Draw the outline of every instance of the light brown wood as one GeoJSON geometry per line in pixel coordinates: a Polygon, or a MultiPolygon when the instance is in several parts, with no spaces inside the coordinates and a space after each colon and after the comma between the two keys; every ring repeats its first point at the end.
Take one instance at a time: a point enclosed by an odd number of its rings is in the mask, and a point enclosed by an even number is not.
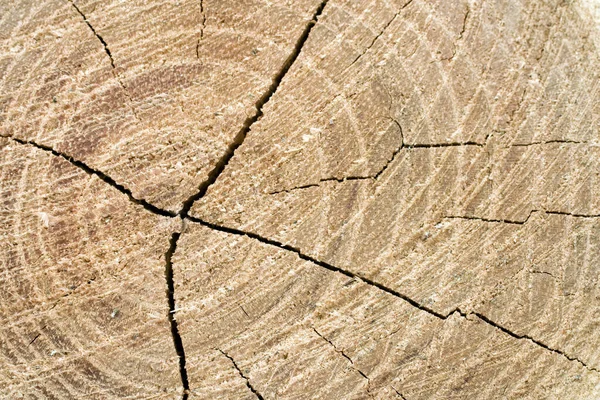
{"type": "Polygon", "coordinates": [[[600,4],[594,0],[552,1],[408,0],[197,1],[0,1],[0,398],[13,399],[460,399],[592,399],[600,397],[600,94],[600,4]]]}

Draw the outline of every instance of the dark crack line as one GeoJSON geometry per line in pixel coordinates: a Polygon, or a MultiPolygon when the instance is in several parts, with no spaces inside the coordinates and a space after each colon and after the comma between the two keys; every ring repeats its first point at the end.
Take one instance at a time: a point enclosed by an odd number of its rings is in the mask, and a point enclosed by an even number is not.
{"type": "Polygon", "coordinates": [[[409,149],[414,148],[437,148],[454,147],[475,146],[480,147],[484,147],[486,144],[473,141],[467,141],[465,142],[452,142],[442,143],[422,144],[418,143],[412,144],[405,144],[404,147],[409,149]]]}
{"type": "Polygon", "coordinates": [[[471,10],[469,5],[468,2],[466,6],[467,8],[463,20],[461,31],[459,32],[458,39],[462,39],[466,31],[467,24],[468,18],[470,14],[471,10]]]}
{"type": "Polygon", "coordinates": [[[249,378],[245,376],[245,375],[239,367],[234,359],[228,354],[224,351],[218,348],[214,350],[218,351],[231,361],[231,362],[238,373],[245,381],[246,385],[253,394],[260,400],[264,400],[264,397],[254,388],[250,382],[249,378]]]}
{"type": "Polygon", "coordinates": [[[577,357],[573,357],[558,349],[553,348],[542,342],[530,336],[526,335],[522,335],[518,334],[499,324],[491,320],[482,314],[475,312],[470,314],[477,316],[481,320],[508,335],[514,338],[521,340],[527,340],[551,352],[559,355],[569,360],[569,361],[576,362],[583,366],[584,368],[597,373],[600,373],[599,369],[589,366],[577,357]]]}
{"type": "Polygon", "coordinates": [[[414,1],[410,0],[402,6],[399,11],[395,13],[393,17],[388,21],[377,35],[373,39],[369,45],[354,59],[350,65],[351,66],[353,65],[372,48],[377,41],[385,32],[402,11],[404,9],[414,1]]]}
{"type": "Polygon", "coordinates": [[[175,317],[176,308],[175,307],[174,284],[172,257],[176,250],[178,241],[181,235],[179,232],[174,232],[170,239],[170,244],[169,248],[165,254],[165,277],[167,285],[167,296],[169,308],[168,315],[174,346],[179,359],[179,368],[183,389],[183,393],[182,400],[187,400],[189,392],[189,382],[186,367],[186,361],[185,352],[182,340],[175,317]]]}
{"type": "Polygon", "coordinates": [[[391,386],[392,388],[399,397],[403,400],[407,400],[404,395],[395,388],[396,387],[391,386]]]}
{"type": "Polygon", "coordinates": [[[89,21],[87,17],[81,10],[74,2],[73,0],[67,0],[73,7],[82,18],[83,20],[98,40],[99,40],[103,47],[105,52],[109,58],[112,69],[113,74],[115,78],[123,90],[128,100],[129,106],[135,118],[139,121],[139,117],[136,110],[133,106],[133,101],[127,87],[122,80],[119,75],[116,71],[116,67],[113,56],[107,43],[103,38],[96,30],[93,26],[89,21]]]}
{"type": "Polygon", "coordinates": [[[115,65],[113,57],[107,43],[103,38],[95,29],[89,21],[86,16],[81,10],[74,2],[73,0],[67,0],[74,8],[80,15],[83,19],[83,20],[87,25],[92,32],[101,43],[103,46],[105,52],[109,57],[112,68],[115,69],[115,65]]]}
{"type": "Polygon", "coordinates": [[[10,136],[0,135],[0,137],[6,138],[22,145],[28,145],[61,158],[90,175],[94,175],[103,181],[128,197],[130,201],[155,214],[167,217],[175,217],[176,213],[162,209],[150,203],[143,199],[139,199],[134,197],[130,189],[118,183],[112,178],[106,174],[89,166],[85,163],[45,145],[39,144],[30,140],[28,141],[10,136]]]}
{"type": "MultiPolygon", "coordinates": [[[[182,220],[186,218],[214,230],[231,234],[245,236],[271,246],[295,253],[299,258],[331,271],[336,272],[369,285],[403,300],[418,309],[443,320],[456,313],[465,318],[472,314],[485,323],[518,340],[526,340],[546,350],[578,363],[587,369],[598,373],[600,370],[589,366],[579,359],[529,336],[518,334],[479,313],[464,313],[458,308],[446,315],[439,313],[428,307],[421,304],[407,296],[361,275],[337,267],[304,254],[299,249],[253,233],[210,223],[188,215],[193,203],[204,196],[208,188],[214,183],[225,168],[237,149],[243,142],[252,125],[262,117],[263,113],[262,109],[276,91],[282,80],[298,57],[310,33],[327,3],[327,0],[321,3],[297,42],[293,52],[288,58],[267,91],[256,103],[256,113],[247,119],[222,158],[211,172],[208,179],[200,185],[198,193],[185,202],[181,211],[176,213],[162,209],[142,199],[135,198],[130,190],[99,170],[94,169],[83,162],[75,159],[48,146],[10,136],[0,135],[22,145],[28,145],[61,158],[90,175],[94,175],[126,196],[134,203],[155,214],[167,217],[181,216],[182,220]]],[[[184,347],[175,318],[175,301],[172,257],[176,249],[181,233],[176,232],[171,235],[169,248],[165,254],[165,272],[169,310],[168,316],[175,349],[178,355],[183,391],[183,400],[188,398],[189,388],[184,347]]],[[[464,146],[485,146],[475,142],[426,144],[402,144],[394,153],[392,157],[376,175],[368,177],[329,178],[340,182],[347,180],[376,179],[381,175],[403,148],[430,148],[464,146]]],[[[85,16],[72,0],[68,0],[81,16],[87,25],[101,43],[110,60],[111,66],[115,70],[115,63],[107,43],[96,31],[85,16]]],[[[253,388],[249,380],[241,371],[232,357],[223,351],[218,350],[230,360],[248,387],[259,399],[263,400],[263,396],[253,388]]],[[[535,210],[523,221],[499,220],[487,220],[483,218],[452,216],[446,218],[477,219],[490,222],[501,222],[524,225],[535,210]]],[[[544,211],[549,214],[564,215],[582,218],[596,218],[600,216],[553,211],[544,211]]],[[[586,143],[567,140],[553,140],[526,144],[515,144],[514,147],[551,143],[586,143]]],[[[341,354],[353,364],[352,360],[344,353],[336,349],[341,354]]],[[[41,336],[40,332],[29,344],[33,343],[41,336]]],[[[315,328],[316,333],[335,347],[332,343],[318,333],[315,328]]],[[[117,76],[118,81],[125,90],[126,88],[117,76]]],[[[362,376],[369,379],[366,375],[357,369],[362,376]]],[[[203,5],[201,0],[201,11],[203,14],[203,5]]],[[[204,15],[203,25],[206,19],[204,15]]],[[[398,391],[394,389],[403,398],[398,391]]]]}
{"type": "Polygon", "coordinates": [[[552,143],[567,144],[586,144],[589,142],[585,141],[577,141],[565,139],[556,139],[554,140],[542,141],[526,143],[519,143],[510,145],[510,147],[525,147],[537,145],[552,144],[552,143]]]}
{"type": "Polygon", "coordinates": [[[404,139],[404,132],[400,123],[395,119],[391,117],[391,121],[398,127],[400,134],[401,141],[399,146],[395,149],[390,158],[382,168],[374,175],[373,179],[378,180],[379,178],[387,169],[394,161],[400,152],[405,146],[404,139]]]}
{"type": "Polygon", "coordinates": [[[589,219],[596,218],[600,218],[600,214],[587,214],[573,213],[558,211],[545,211],[546,214],[558,215],[571,216],[569,217],[580,218],[591,218],[589,219]]]}
{"type": "Polygon", "coordinates": [[[204,4],[203,0],[200,0],[200,14],[202,18],[201,22],[199,38],[196,45],[196,54],[197,58],[200,58],[199,51],[201,42],[204,38],[204,30],[206,26],[206,21],[207,19],[206,14],[204,8],[204,4]]]}
{"type": "MultiPolygon", "coordinates": [[[[272,191],[266,194],[272,195],[315,187],[319,187],[322,183],[331,182],[335,182],[342,183],[346,181],[369,180],[377,180],[395,160],[397,156],[402,150],[459,147],[473,146],[482,148],[486,147],[490,135],[488,135],[484,143],[473,141],[458,142],[438,143],[402,143],[394,152],[392,156],[380,170],[374,175],[361,176],[331,177],[321,179],[315,183],[307,184],[290,188],[272,191]]],[[[584,141],[558,140],[549,140],[551,141],[536,142],[521,144],[513,144],[508,147],[522,147],[555,143],[576,144],[588,144],[584,141]]],[[[500,222],[516,224],[522,224],[527,221],[521,221],[501,219],[488,219],[476,217],[456,216],[447,216],[446,218],[476,219],[488,222],[500,222]]],[[[585,217],[592,218],[597,216],[595,215],[575,214],[565,213],[563,214],[579,217],[585,217]]],[[[395,120],[392,121],[399,126],[402,136],[402,126],[395,120]]],[[[550,214],[557,214],[560,212],[546,212],[550,214]]]]}
{"type": "Polygon", "coordinates": [[[342,183],[346,181],[374,180],[374,177],[370,176],[350,176],[348,177],[340,178],[334,177],[321,179],[316,183],[308,184],[287,189],[285,189],[269,192],[266,194],[273,195],[283,193],[288,193],[292,191],[305,189],[315,187],[319,187],[322,183],[331,182],[335,182],[342,183]]]}
{"type": "Polygon", "coordinates": [[[313,183],[286,189],[278,190],[266,193],[269,195],[273,195],[283,193],[288,193],[292,191],[315,187],[319,187],[322,183],[331,182],[335,182],[342,183],[348,181],[373,180],[377,181],[380,177],[396,159],[398,155],[402,150],[419,149],[458,147],[471,146],[482,147],[486,144],[475,142],[457,142],[428,144],[405,144],[403,141],[403,134],[401,126],[395,119],[394,122],[399,127],[402,137],[402,143],[394,151],[391,158],[386,161],[385,165],[374,175],[364,176],[331,177],[320,179],[317,183],[313,183]]]}
{"type": "Polygon", "coordinates": [[[484,322],[515,338],[520,339],[527,340],[545,349],[557,354],[561,355],[567,359],[578,363],[588,370],[600,373],[600,370],[589,366],[578,358],[570,356],[560,350],[552,348],[538,340],[526,335],[520,335],[511,331],[507,328],[489,319],[480,313],[472,312],[466,313],[457,308],[444,315],[434,310],[399,292],[371,279],[365,277],[360,274],[348,271],[325,262],[316,259],[303,253],[298,249],[278,241],[266,238],[254,233],[240,230],[211,223],[195,217],[188,217],[189,220],[216,231],[247,237],[277,248],[295,253],[299,258],[331,271],[336,272],[369,285],[393,296],[403,300],[415,308],[416,308],[440,319],[445,320],[455,314],[457,314],[464,318],[474,315],[484,322]]]}
{"type": "Polygon", "coordinates": [[[448,216],[445,216],[444,219],[456,219],[469,220],[473,220],[492,223],[501,223],[519,225],[524,225],[527,221],[528,217],[526,220],[520,221],[516,220],[500,219],[492,219],[480,217],[470,216],[463,216],[452,215],[448,216]]]}
{"type": "MultiPolygon", "coordinates": [[[[245,236],[265,244],[295,253],[298,257],[328,270],[342,274],[354,280],[359,280],[407,302],[412,306],[441,319],[446,319],[457,311],[463,318],[468,316],[457,308],[445,316],[428,307],[421,304],[407,296],[368,278],[337,267],[304,254],[298,249],[275,240],[265,238],[257,234],[233,228],[217,225],[192,216],[187,216],[187,220],[198,223],[210,229],[239,236],[245,236]]],[[[47,146],[9,136],[1,135],[0,136],[22,145],[28,145],[63,159],[90,175],[95,175],[103,181],[125,195],[134,203],[155,214],[167,217],[176,217],[175,213],[159,208],[145,201],[133,197],[132,192],[107,175],[90,167],[86,164],[47,146]]],[[[165,273],[167,280],[169,307],[169,319],[176,348],[180,357],[180,367],[183,363],[182,376],[185,391],[189,390],[185,368],[185,357],[182,343],[174,316],[175,311],[173,274],[171,258],[176,249],[180,233],[174,233],[171,238],[170,247],[166,254],[166,269],[165,273]]],[[[526,339],[554,353],[562,355],[569,360],[578,362],[587,369],[597,372],[600,370],[588,366],[579,359],[568,355],[560,350],[552,348],[537,340],[525,335],[519,335],[477,313],[471,313],[477,316],[483,321],[518,339],[526,339]]],[[[524,225],[535,212],[542,212],[548,214],[568,216],[578,218],[600,218],[600,214],[596,215],[572,213],[557,211],[532,210],[526,219],[522,221],[500,220],[463,216],[449,216],[444,218],[476,220],[524,225]]],[[[185,392],[184,399],[188,398],[185,392]]]]}
{"type": "MultiPolygon", "coordinates": [[[[39,333],[29,342],[28,346],[32,345],[42,334],[43,333],[39,333]]],[[[42,328],[43,329],[46,327],[42,328]]]]}
{"type": "Polygon", "coordinates": [[[336,345],[330,340],[324,336],[319,332],[318,332],[316,328],[312,327],[313,331],[322,339],[330,345],[333,349],[347,360],[350,362],[352,369],[358,373],[364,378],[367,380],[368,384],[370,384],[370,378],[359,369],[354,366],[354,363],[352,359],[342,350],[338,349],[336,345]]]}
{"type": "Polygon", "coordinates": [[[559,215],[566,216],[574,218],[590,218],[588,219],[600,218],[600,214],[586,214],[572,213],[559,211],[555,211],[539,209],[534,209],[529,212],[527,217],[523,220],[496,219],[473,216],[467,216],[453,215],[442,217],[445,219],[452,219],[473,220],[485,222],[496,223],[502,223],[518,225],[525,225],[529,221],[533,214],[538,213],[543,213],[549,215],[559,215]]]}
{"type": "Polygon", "coordinates": [[[263,115],[263,107],[266,105],[277,90],[283,79],[297,59],[300,54],[303,47],[307,40],[312,29],[316,24],[326,5],[328,0],[324,0],[320,4],[295,45],[293,52],[287,59],[277,74],[273,79],[271,84],[265,93],[259,99],[255,104],[255,108],[256,112],[245,120],[243,126],[216,165],[209,173],[208,178],[200,184],[197,192],[185,201],[179,214],[182,218],[186,218],[194,203],[205,195],[209,187],[214,184],[224,170],[234,155],[236,150],[242,145],[253,124],[259,120],[263,115]]]}
{"type": "Polygon", "coordinates": [[[346,355],[344,351],[337,348],[337,347],[334,343],[319,332],[316,328],[312,327],[313,331],[322,339],[328,343],[334,350],[345,358],[350,362],[350,364],[354,365],[354,363],[352,359],[347,355],[346,355]]]}
{"type": "Polygon", "coordinates": [[[467,3],[467,9],[464,16],[462,25],[461,30],[458,35],[457,41],[454,44],[452,54],[450,57],[446,58],[442,58],[441,60],[450,61],[452,61],[456,55],[459,45],[463,38],[466,31],[468,19],[469,16],[471,11],[470,7],[467,3]]]}
{"type": "Polygon", "coordinates": [[[549,276],[556,280],[559,280],[556,276],[549,272],[540,270],[528,269],[526,271],[532,274],[540,274],[549,276]]]}
{"type": "Polygon", "coordinates": [[[269,239],[252,232],[248,232],[234,228],[223,226],[205,221],[197,217],[189,216],[189,220],[216,231],[227,233],[239,236],[244,236],[275,247],[295,253],[299,258],[310,262],[330,271],[339,273],[355,280],[359,280],[371,286],[373,286],[389,294],[402,299],[410,304],[414,307],[420,309],[441,319],[446,319],[447,316],[439,313],[398,292],[379,283],[363,276],[343,269],[322,261],[316,259],[303,253],[298,249],[294,247],[275,240],[269,239]]]}

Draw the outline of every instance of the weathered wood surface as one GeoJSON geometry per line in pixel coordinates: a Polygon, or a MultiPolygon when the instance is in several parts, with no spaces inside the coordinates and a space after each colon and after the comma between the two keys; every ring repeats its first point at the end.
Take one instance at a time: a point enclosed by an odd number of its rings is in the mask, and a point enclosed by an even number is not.
{"type": "Polygon", "coordinates": [[[595,1],[370,0],[234,1],[120,1],[0,1],[0,398],[12,399],[214,399],[363,399],[592,399],[600,397],[600,51],[600,8],[595,1]]]}

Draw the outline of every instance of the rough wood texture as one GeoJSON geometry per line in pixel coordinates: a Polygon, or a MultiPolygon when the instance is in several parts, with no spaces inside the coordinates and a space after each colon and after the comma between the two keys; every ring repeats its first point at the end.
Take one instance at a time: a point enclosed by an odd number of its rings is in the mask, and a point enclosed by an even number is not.
{"type": "Polygon", "coordinates": [[[0,399],[81,399],[161,398],[168,399],[591,399],[600,397],[600,96],[600,3],[594,0],[505,1],[447,0],[153,1],[0,1],[0,399]]]}
{"type": "Polygon", "coordinates": [[[165,317],[169,311],[164,290],[164,255],[172,222],[167,218],[150,214],[94,175],[90,175],[61,158],[34,147],[0,138],[1,168],[0,182],[1,214],[0,237],[1,241],[0,342],[0,385],[2,398],[121,398],[134,397],[171,398],[180,391],[180,379],[168,321],[165,317]]]}

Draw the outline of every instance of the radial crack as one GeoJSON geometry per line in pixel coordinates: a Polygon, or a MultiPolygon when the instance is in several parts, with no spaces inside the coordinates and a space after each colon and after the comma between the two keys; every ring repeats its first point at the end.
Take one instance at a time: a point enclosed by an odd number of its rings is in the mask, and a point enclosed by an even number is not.
{"type": "Polygon", "coordinates": [[[578,358],[568,355],[561,350],[552,348],[538,340],[526,335],[520,335],[476,312],[465,313],[458,307],[446,314],[438,312],[422,304],[406,295],[386,286],[381,283],[365,277],[359,273],[352,272],[335,266],[326,262],[314,258],[301,252],[299,249],[272,239],[266,238],[258,234],[220,225],[214,224],[195,217],[189,217],[190,220],[213,230],[239,236],[244,236],[258,241],[262,243],[295,253],[301,259],[310,262],[318,266],[331,271],[339,273],[355,280],[361,281],[367,285],[378,289],[402,300],[414,307],[429,314],[434,316],[439,319],[445,320],[456,314],[463,318],[474,315],[484,322],[515,338],[527,340],[536,345],[554,353],[561,355],[570,361],[576,362],[580,364],[588,370],[600,373],[600,370],[590,367],[578,358]]]}
{"type": "Polygon", "coordinates": [[[118,183],[112,178],[106,174],[89,166],[84,162],[74,159],[73,157],[58,151],[49,146],[43,145],[30,140],[28,141],[10,136],[0,135],[0,137],[12,140],[13,141],[22,145],[28,145],[58,157],[62,158],[74,166],[84,171],[89,175],[94,175],[120,192],[124,194],[134,203],[155,214],[167,217],[175,217],[177,213],[162,209],[150,203],[143,199],[139,199],[133,196],[131,190],[118,183]]]}
{"type": "Polygon", "coordinates": [[[109,47],[107,43],[103,38],[96,30],[93,26],[89,21],[87,17],[81,10],[74,2],[73,0],[67,0],[82,18],[83,20],[98,40],[99,40],[103,47],[105,52],[109,58],[112,69],[113,74],[116,79],[123,90],[128,100],[129,106],[135,118],[139,121],[139,117],[132,103],[133,102],[130,94],[126,86],[116,71],[116,67],[115,62],[109,47]]]}
{"type": "Polygon", "coordinates": [[[67,0],[80,15],[83,19],[83,20],[87,25],[92,32],[101,43],[103,46],[105,52],[109,57],[112,68],[115,69],[115,65],[113,57],[107,43],[99,33],[95,29],[91,24],[84,13],[81,10],[74,2],[73,0],[67,0]]]}
{"type": "Polygon", "coordinates": [[[254,115],[248,117],[240,130],[234,138],[223,155],[209,173],[208,178],[200,184],[197,192],[185,201],[179,215],[183,218],[187,217],[194,203],[205,195],[209,187],[214,184],[224,170],[234,155],[236,150],[242,145],[253,124],[259,120],[263,115],[263,108],[269,101],[277,90],[283,79],[297,59],[300,53],[319,17],[322,13],[326,5],[328,0],[324,0],[320,4],[295,45],[293,52],[286,60],[265,93],[261,96],[255,104],[255,111],[254,115]]]}
{"type": "Polygon", "coordinates": [[[499,324],[491,320],[482,314],[475,312],[470,314],[477,316],[481,320],[514,338],[521,340],[527,340],[549,351],[559,355],[571,361],[578,363],[588,370],[600,373],[599,369],[589,366],[580,359],[576,357],[571,356],[559,349],[555,349],[540,341],[530,336],[526,335],[522,335],[518,334],[499,324]]]}
{"type": "Polygon", "coordinates": [[[294,247],[275,240],[263,237],[255,233],[241,230],[212,223],[203,220],[196,217],[189,216],[188,219],[201,225],[214,230],[239,236],[244,236],[275,247],[295,253],[299,258],[312,263],[328,270],[339,273],[353,279],[362,281],[368,285],[373,286],[389,294],[402,299],[410,304],[414,307],[418,308],[441,319],[446,319],[448,316],[437,312],[430,308],[419,303],[411,298],[368,278],[356,273],[351,272],[322,261],[316,259],[303,253],[298,249],[294,247]]]}
{"type": "Polygon", "coordinates": [[[204,4],[203,0],[200,0],[200,3],[199,3],[201,19],[200,30],[199,37],[197,41],[196,48],[196,54],[197,58],[200,58],[199,52],[200,46],[201,41],[204,39],[204,30],[206,26],[206,21],[207,19],[206,14],[204,8],[204,4]]]}
{"type": "Polygon", "coordinates": [[[334,350],[345,358],[350,362],[350,364],[354,365],[354,363],[352,359],[347,355],[346,355],[344,351],[337,348],[337,347],[332,341],[328,339],[319,332],[316,328],[312,327],[313,331],[322,339],[332,346],[334,350]]]}
{"type": "Polygon", "coordinates": [[[369,45],[354,59],[350,65],[350,66],[354,65],[357,61],[371,49],[376,42],[385,32],[393,22],[398,16],[404,8],[411,4],[413,0],[409,0],[401,7],[399,11],[395,13],[393,17],[388,21],[377,35],[373,39],[369,45]]]}
{"type": "Polygon", "coordinates": [[[557,215],[561,215],[568,216],[576,218],[600,218],[600,214],[589,214],[573,213],[558,211],[545,211],[546,214],[557,215]]]}
{"type": "Polygon", "coordinates": [[[318,332],[316,328],[312,327],[313,331],[322,339],[326,342],[338,353],[350,362],[352,369],[354,370],[367,380],[368,384],[370,384],[370,378],[364,373],[359,369],[354,366],[354,363],[352,359],[347,355],[346,355],[344,351],[337,348],[337,347],[332,341],[328,339],[320,333],[318,332]]]}
{"type": "Polygon", "coordinates": [[[264,400],[263,396],[254,388],[250,382],[249,378],[245,376],[245,375],[239,367],[234,359],[224,351],[220,349],[215,349],[218,351],[231,361],[231,362],[238,373],[245,381],[246,385],[256,397],[260,400],[264,400]]]}
{"type": "Polygon", "coordinates": [[[176,309],[175,307],[174,284],[172,257],[176,250],[178,241],[181,235],[181,232],[174,232],[170,239],[170,244],[169,248],[165,254],[165,277],[167,285],[167,295],[169,311],[168,312],[168,318],[171,328],[171,332],[175,349],[179,359],[179,367],[183,390],[182,400],[187,400],[189,392],[189,382],[187,374],[185,352],[181,336],[180,335],[177,322],[175,318],[176,309]]]}

